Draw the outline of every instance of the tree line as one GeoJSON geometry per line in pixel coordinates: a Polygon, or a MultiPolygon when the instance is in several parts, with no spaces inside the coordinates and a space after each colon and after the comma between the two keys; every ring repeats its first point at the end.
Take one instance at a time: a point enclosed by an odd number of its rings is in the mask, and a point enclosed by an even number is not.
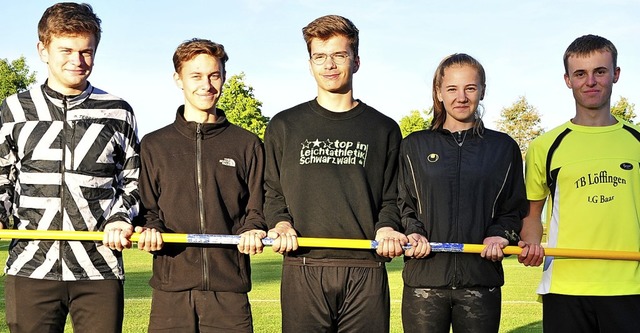
{"type": "MultiPolygon", "coordinates": [[[[500,113],[500,117],[496,125],[497,130],[507,133],[518,143],[523,157],[524,157],[530,142],[545,131],[541,126],[541,116],[536,107],[530,104],[524,96],[520,96],[515,102],[509,106],[502,109],[500,113]]],[[[415,131],[424,130],[429,128],[433,117],[432,109],[422,111],[414,110],[410,111],[408,115],[401,118],[399,123],[403,137],[415,131]]],[[[633,123],[636,116],[635,111],[635,104],[629,102],[627,98],[621,96],[617,102],[611,108],[611,113],[616,116],[628,122],[633,123]]]]}
{"type": "MultiPolygon", "coordinates": [[[[253,87],[245,83],[245,74],[241,73],[230,77],[224,82],[223,91],[217,106],[224,111],[229,121],[256,134],[263,140],[265,130],[270,118],[263,115],[261,108],[263,103],[255,97],[253,87]]],[[[530,104],[524,96],[520,96],[513,104],[502,109],[497,124],[497,130],[507,133],[517,142],[524,157],[530,142],[545,131],[541,126],[541,116],[536,107],[530,104]]],[[[36,73],[30,71],[25,58],[23,56],[12,61],[5,59],[0,59],[0,101],[13,94],[29,89],[36,82],[36,73]]],[[[405,116],[400,119],[399,124],[403,137],[413,132],[428,129],[433,117],[433,108],[425,110],[412,110],[405,116]]],[[[636,117],[635,110],[635,104],[629,102],[627,98],[621,96],[611,109],[612,114],[632,123],[636,117]]]]}

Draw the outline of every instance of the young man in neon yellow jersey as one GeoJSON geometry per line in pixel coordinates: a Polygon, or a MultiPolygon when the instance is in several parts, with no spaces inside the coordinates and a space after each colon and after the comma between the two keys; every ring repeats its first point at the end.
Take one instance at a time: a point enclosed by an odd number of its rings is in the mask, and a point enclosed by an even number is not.
{"type": "MultiPolygon", "coordinates": [[[[612,87],[619,79],[620,69],[617,65],[617,50],[609,40],[599,36],[585,35],[575,40],[567,49],[564,56],[565,82],[573,92],[576,108],[575,118],[532,141],[526,157],[526,182],[530,211],[525,219],[521,236],[523,251],[519,258],[524,265],[541,265],[545,251],[539,246],[542,234],[541,213],[547,196],[549,205],[548,247],[630,251],[640,251],[640,210],[638,199],[640,195],[640,128],[612,115],[610,105],[612,87]]],[[[543,278],[537,292],[543,297],[543,331],[550,332],[637,332],[640,322],[640,262],[632,261],[578,259],[546,257],[544,261],[543,278]]]]}

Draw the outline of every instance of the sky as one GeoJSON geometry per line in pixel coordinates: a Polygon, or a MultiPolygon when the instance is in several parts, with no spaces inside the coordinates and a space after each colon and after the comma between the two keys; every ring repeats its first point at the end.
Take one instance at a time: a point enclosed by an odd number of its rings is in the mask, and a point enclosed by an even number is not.
{"type": "MultiPolygon", "coordinates": [[[[228,76],[245,72],[245,82],[254,88],[255,97],[262,102],[262,113],[270,117],[280,111],[314,98],[316,94],[315,82],[309,71],[308,56],[301,29],[317,17],[336,13],[351,19],[360,30],[360,68],[354,77],[354,96],[397,121],[414,110],[425,110],[431,107],[431,81],[437,64],[447,55],[459,52],[471,54],[482,63],[487,73],[487,91],[483,102],[486,126],[493,129],[502,109],[510,106],[522,96],[541,113],[543,129],[549,130],[574,116],[575,105],[571,92],[564,83],[562,57],[566,48],[575,38],[587,34],[598,34],[615,43],[619,53],[620,79],[613,89],[612,104],[623,95],[640,110],[640,0],[485,0],[432,1],[350,0],[234,0],[228,1],[188,0],[176,1],[88,0],[102,21],[103,32],[90,81],[93,85],[125,99],[132,105],[137,118],[140,137],[173,121],[177,107],[183,103],[183,95],[174,83],[172,57],[176,47],[182,42],[195,37],[209,39],[224,45],[230,58],[226,66],[228,76]]],[[[24,55],[31,70],[36,71],[39,84],[47,78],[47,67],[37,56],[37,24],[44,10],[56,1],[3,1],[0,25],[0,58],[12,60],[24,55]]]]}

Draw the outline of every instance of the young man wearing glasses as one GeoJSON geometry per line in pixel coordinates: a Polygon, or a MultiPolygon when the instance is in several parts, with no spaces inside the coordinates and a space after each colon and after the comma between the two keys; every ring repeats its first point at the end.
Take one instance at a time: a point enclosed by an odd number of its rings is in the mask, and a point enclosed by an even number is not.
{"type": "Polygon", "coordinates": [[[317,18],[302,30],[310,56],[309,65],[317,84],[317,98],[281,112],[272,118],[265,134],[266,166],[265,171],[265,217],[270,228],[268,237],[275,238],[273,250],[284,255],[281,298],[283,332],[389,332],[389,290],[384,262],[403,253],[402,246],[408,242],[406,236],[399,232],[400,220],[396,203],[398,150],[401,139],[399,127],[393,120],[353,97],[352,80],[360,65],[358,53],[358,30],[349,19],[334,15],[317,18]],[[298,247],[297,236],[357,239],[376,239],[380,244],[377,251],[298,247]]]}

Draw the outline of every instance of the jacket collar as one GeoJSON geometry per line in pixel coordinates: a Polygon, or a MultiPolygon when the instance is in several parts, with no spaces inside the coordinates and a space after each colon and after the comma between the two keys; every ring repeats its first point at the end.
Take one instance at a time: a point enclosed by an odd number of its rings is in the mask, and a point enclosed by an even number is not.
{"type": "Polygon", "coordinates": [[[215,123],[206,123],[202,124],[191,121],[187,121],[184,117],[184,105],[182,105],[177,109],[176,118],[174,122],[174,127],[183,135],[194,140],[197,138],[198,125],[200,128],[200,132],[204,140],[215,136],[223,132],[230,125],[223,110],[219,109],[216,109],[217,118],[215,123]]]}
{"type": "Polygon", "coordinates": [[[54,90],[48,86],[48,79],[41,87],[46,97],[55,105],[60,108],[63,108],[63,100],[66,100],[67,108],[70,109],[80,104],[86,100],[90,96],[94,89],[94,87],[87,81],[87,87],[78,95],[65,95],[58,92],[54,90]]]}
{"type": "Polygon", "coordinates": [[[455,133],[459,133],[462,135],[467,135],[469,138],[474,137],[478,137],[482,138],[487,128],[483,126],[479,131],[475,131],[474,128],[467,129],[459,132],[452,132],[448,130],[443,128],[437,129],[435,131],[447,136],[448,136],[455,133]]]}

